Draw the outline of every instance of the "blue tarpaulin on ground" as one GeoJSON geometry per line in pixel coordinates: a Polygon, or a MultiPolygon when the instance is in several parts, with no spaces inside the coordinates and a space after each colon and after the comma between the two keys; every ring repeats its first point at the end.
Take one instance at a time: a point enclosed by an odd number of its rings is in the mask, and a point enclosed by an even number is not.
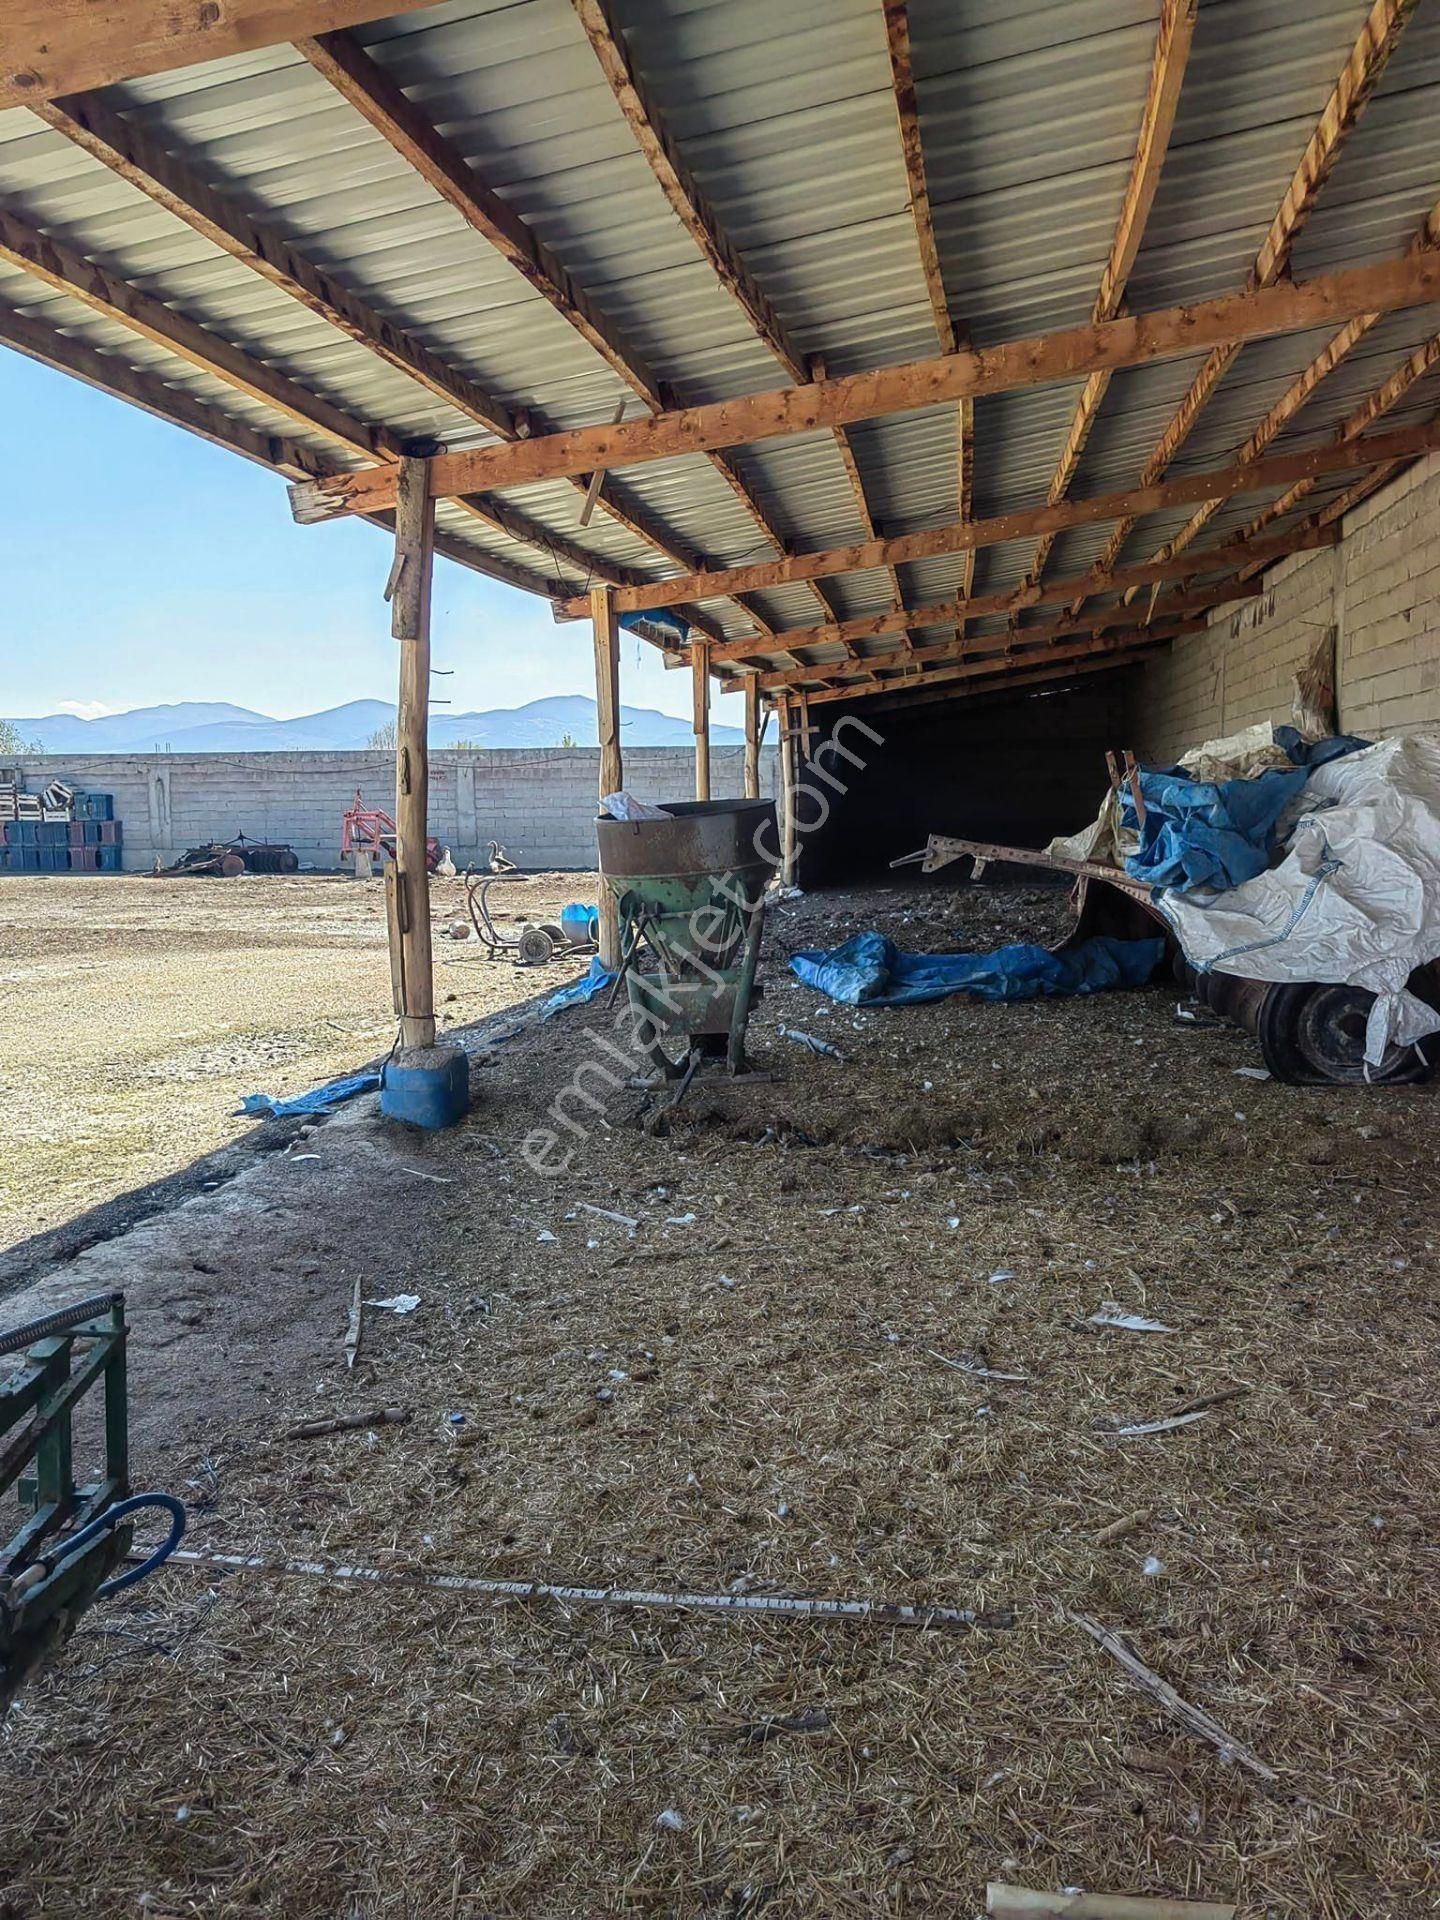
{"type": "Polygon", "coordinates": [[[243,1097],[241,1112],[252,1117],[287,1117],[330,1112],[341,1103],[362,1093],[377,1090],[382,1080],[378,1071],[368,1071],[336,1079],[322,1086],[289,1098],[279,1098],[266,1094],[252,1094],[243,1097]]]}
{"type": "Polygon", "coordinates": [[[568,1007],[586,1002],[607,989],[617,976],[614,972],[606,969],[598,954],[592,958],[587,974],[569,986],[558,990],[546,1000],[541,1019],[548,1019],[556,1013],[568,1007]]]}
{"type": "Polygon", "coordinates": [[[804,982],[846,1005],[893,1006],[933,1001],[961,992],[990,1000],[1010,1001],[1042,996],[1069,996],[1146,983],[1160,960],[1166,943],[1161,939],[1121,940],[1105,936],[1094,937],[1061,954],[1030,944],[1009,945],[987,954],[920,954],[904,952],[879,932],[859,934],[831,951],[800,951],[791,956],[790,969],[804,982]]]}
{"type": "MultiPolygon", "coordinates": [[[[1145,810],[1138,852],[1125,860],[1127,874],[1150,885],[1187,891],[1199,887],[1227,890],[1266,870],[1271,839],[1277,820],[1307,781],[1309,768],[1269,769],[1256,776],[1214,783],[1198,781],[1175,771],[1140,771],[1139,779],[1145,810]]],[[[1137,830],[1136,808],[1128,783],[1120,788],[1122,826],[1137,830]]]]}

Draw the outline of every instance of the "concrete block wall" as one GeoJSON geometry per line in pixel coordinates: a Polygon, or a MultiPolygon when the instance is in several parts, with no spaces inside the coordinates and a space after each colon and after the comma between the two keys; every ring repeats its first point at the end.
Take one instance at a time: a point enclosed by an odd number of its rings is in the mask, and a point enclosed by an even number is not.
{"type": "Polygon", "coordinates": [[[1129,717],[1133,745],[1149,761],[1169,761],[1199,742],[1266,720],[1291,721],[1295,677],[1327,631],[1334,633],[1340,729],[1376,739],[1412,727],[1440,727],[1440,456],[1429,456],[1345,517],[1338,547],[1289,559],[1267,572],[1261,598],[1215,614],[1205,632],[1176,642],[1138,674],[1129,717]]]}
{"type": "MultiPolygon", "coordinates": [[[[114,793],[116,817],[123,821],[124,867],[133,871],[150,870],[158,856],[166,864],[190,846],[245,836],[291,843],[304,865],[333,869],[338,863],[342,815],[359,787],[366,804],[394,813],[394,756],[381,752],[161,755],[21,756],[27,787],[37,791],[57,775],[79,787],[114,793]]],[[[499,840],[524,868],[588,869],[594,867],[598,748],[446,750],[431,755],[430,831],[449,847],[457,866],[485,860],[489,840],[499,840]]],[[[633,748],[624,752],[626,786],[639,795],[660,802],[693,798],[694,758],[689,748],[633,748]]],[[[712,748],[712,791],[717,798],[735,796],[743,789],[743,748],[712,748]]],[[[779,758],[772,747],[761,754],[761,792],[774,796],[779,758]]]]}

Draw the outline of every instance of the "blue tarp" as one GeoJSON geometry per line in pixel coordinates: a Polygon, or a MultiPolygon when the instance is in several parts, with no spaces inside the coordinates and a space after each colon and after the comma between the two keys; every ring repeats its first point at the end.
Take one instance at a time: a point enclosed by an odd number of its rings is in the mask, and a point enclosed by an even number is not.
{"type": "Polygon", "coordinates": [[[1334,735],[1315,741],[1306,741],[1296,728],[1286,725],[1273,728],[1274,740],[1287,754],[1294,765],[1305,767],[1312,770],[1333,760],[1364,749],[1374,743],[1358,736],[1334,735]]]}
{"type": "Polygon", "coordinates": [[[542,1011],[542,1019],[548,1019],[556,1013],[568,1007],[586,1002],[607,989],[617,976],[614,972],[606,969],[598,954],[592,958],[587,974],[569,986],[558,990],[548,998],[542,1011]]]}
{"type": "Polygon", "coordinates": [[[672,608],[657,608],[643,611],[621,613],[618,617],[618,624],[622,629],[629,630],[645,627],[667,634],[682,644],[687,643],[690,635],[690,624],[672,608]]]}
{"type": "Polygon", "coordinates": [[[252,1117],[272,1116],[287,1117],[330,1112],[338,1105],[362,1093],[377,1090],[381,1083],[379,1071],[370,1071],[339,1078],[305,1093],[284,1099],[266,1094],[252,1094],[243,1097],[241,1112],[252,1117]]]}
{"type": "Polygon", "coordinates": [[[800,951],[791,956],[790,969],[804,982],[846,1005],[891,1006],[933,1001],[961,992],[990,1000],[1010,1001],[1042,996],[1073,996],[1120,986],[1139,986],[1148,980],[1165,951],[1163,939],[1120,940],[1104,936],[1092,938],[1061,954],[1031,944],[1008,945],[988,954],[914,954],[898,949],[888,938],[874,931],[858,935],[831,951],[800,951]]]}
{"type": "MultiPolygon", "coordinates": [[[[1187,891],[1200,886],[1223,890],[1243,883],[1266,869],[1274,824],[1308,779],[1308,767],[1269,769],[1256,776],[1214,783],[1197,781],[1179,772],[1142,770],[1139,777],[1145,811],[1138,852],[1125,860],[1126,873],[1150,885],[1187,891]]],[[[1137,828],[1136,809],[1127,783],[1120,788],[1122,825],[1137,828]]]]}

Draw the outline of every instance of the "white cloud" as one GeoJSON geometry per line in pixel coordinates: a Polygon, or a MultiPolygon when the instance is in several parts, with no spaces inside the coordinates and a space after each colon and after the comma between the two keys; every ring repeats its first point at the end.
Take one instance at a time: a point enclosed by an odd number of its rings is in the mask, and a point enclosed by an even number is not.
{"type": "Polygon", "coordinates": [[[83,720],[91,720],[100,717],[123,712],[125,709],[110,703],[97,700],[87,701],[63,700],[55,703],[54,711],[68,714],[83,720]]]}

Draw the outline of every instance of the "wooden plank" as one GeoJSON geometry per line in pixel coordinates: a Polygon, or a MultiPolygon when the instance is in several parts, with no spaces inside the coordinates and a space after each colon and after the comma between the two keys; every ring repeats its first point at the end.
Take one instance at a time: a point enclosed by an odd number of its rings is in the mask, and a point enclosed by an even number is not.
{"type": "Polygon", "coordinates": [[[1016,696],[1029,686],[1043,686],[1053,691],[1091,673],[1110,673],[1131,669],[1164,652],[1166,643],[1154,643],[1126,653],[1077,662],[1072,665],[997,673],[986,680],[930,687],[921,681],[910,691],[900,682],[862,694],[872,712],[881,712],[903,707],[944,703],[959,699],[997,703],[1016,696]]]}
{"type": "Polygon", "coordinates": [[[798,851],[796,808],[797,773],[795,720],[790,702],[782,698],[776,706],[779,726],[781,766],[781,797],[780,820],[781,855],[780,879],[783,886],[789,887],[795,885],[798,851]]]}
{"type": "Polygon", "coordinates": [[[575,11],[632,134],[668,202],[728,294],[741,306],[756,333],[763,339],[792,379],[803,382],[809,377],[806,358],[727,236],[655,107],[653,97],[630,57],[608,0],[573,0],[575,11]]]}
{"type": "Polygon", "coordinates": [[[397,721],[395,882],[402,958],[400,973],[405,1002],[400,1021],[401,1049],[433,1047],[436,1036],[428,871],[426,853],[428,813],[428,711],[430,696],[430,630],[435,506],[424,459],[406,456],[401,463],[396,522],[394,591],[392,598],[392,635],[400,644],[397,721]]]}
{"type": "MultiPolygon", "coordinates": [[[[793,652],[812,647],[842,645],[853,654],[854,643],[901,630],[954,625],[987,615],[1001,614],[1043,603],[1065,603],[1078,593],[1097,595],[1247,564],[1272,564],[1289,555],[1335,544],[1335,534],[1318,528],[1261,542],[1236,539],[1218,546],[1101,575],[1094,572],[1058,580],[1038,589],[1026,586],[862,617],[830,625],[784,630],[773,635],[765,651],[793,652]]],[[[752,657],[757,651],[754,641],[720,643],[711,648],[712,667],[752,657]]]]}
{"type": "Polygon", "coordinates": [[[437,357],[425,344],[301,256],[276,229],[250,217],[238,202],[215,188],[134,121],[125,120],[96,97],[79,95],[36,106],[39,116],[99,162],[213,244],[439,398],[507,440],[519,437],[517,415],[466,375],[437,357]]]}
{"type": "Polygon", "coordinates": [[[817,706],[870,695],[976,682],[986,686],[1037,684],[1087,670],[1107,669],[1154,655],[1177,636],[1205,630],[1204,620],[1181,622],[1141,638],[1131,634],[1122,645],[1098,646],[1093,642],[1046,650],[1039,656],[1021,651],[938,665],[925,672],[892,679],[871,678],[810,695],[810,703],[817,706]]]}
{"type": "MultiPolygon", "coordinates": [[[[1096,322],[1109,319],[1119,312],[1158,187],[1179,102],[1198,10],[1198,0],[1163,0],[1155,50],[1137,144],[1110,251],[1091,315],[1096,322]]],[[[1047,495],[1051,505],[1066,496],[1109,384],[1110,373],[1104,369],[1090,375],[1071,421],[1047,495]]],[[[1031,564],[1031,576],[1038,580],[1044,573],[1054,536],[1042,536],[1031,564]]]]}
{"type": "Polygon", "coordinates": [[[849,662],[832,662],[761,674],[760,685],[766,693],[789,692],[824,679],[863,669],[867,673],[929,664],[935,661],[959,658],[978,651],[1006,655],[1021,642],[1038,643],[1085,636],[1098,641],[1113,633],[1150,627],[1212,611],[1216,607],[1255,597],[1260,587],[1232,580],[1210,590],[1177,596],[1156,605],[1097,607],[1077,615],[1067,614],[1052,623],[1023,628],[1018,636],[1012,631],[960,641],[953,639],[918,649],[874,653],[849,662]]]}
{"type": "Polygon", "coordinates": [[[690,650],[692,677],[692,696],[695,761],[695,799],[706,802],[711,797],[710,752],[709,642],[692,639],[690,650]]]}
{"type": "MultiPolygon", "coordinates": [[[[21,354],[212,443],[288,478],[340,471],[333,456],[284,436],[264,432],[191,395],[188,391],[133,367],[114,354],[103,353],[11,309],[0,307],[0,341],[21,354]]],[[[533,594],[546,595],[554,588],[544,577],[499,556],[486,554],[451,536],[437,533],[435,550],[468,569],[533,594]]],[[[388,532],[392,529],[393,514],[366,516],[388,532]]]]}
{"type": "Polygon", "coordinates": [[[744,676],[744,721],[745,743],[743,796],[750,799],[760,798],[760,741],[762,721],[758,674],[751,673],[744,676]]]}
{"type": "Polygon", "coordinates": [[[281,46],[300,35],[338,29],[420,10],[432,0],[377,0],[360,0],[205,0],[200,4],[174,4],[174,0],[15,0],[5,0],[3,57],[0,61],[0,108],[30,104],[80,90],[191,66],[258,49],[281,46]]]}
{"type": "MultiPolygon", "coordinates": [[[[1127,316],[1026,340],[695,407],[681,408],[644,419],[535,437],[517,444],[440,455],[433,464],[432,485],[445,494],[485,491],[589,473],[598,465],[615,469],[913,411],[971,396],[1012,391],[1072,378],[1106,367],[1138,365],[1203,349],[1221,341],[1244,341],[1345,320],[1371,310],[1386,312],[1440,299],[1440,257],[1421,255],[1143,315],[1127,316]]],[[[307,524],[394,502],[395,477],[378,474],[294,491],[294,516],[307,524]]]]}
{"type": "MultiPolygon", "coordinates": [[[[599,755],[599,799],[620,790],[624,784],[620,728],[618,624],[615,615],[611,590],[602,586],[591,591],[599,755]]],[[[621,959],[618,905],[614,894],[603,878],[599,880],[599,955],[602,965],[613,971],[618,967],[621,959]]]]}
{"type": "MultiPolygon", "coordinates": [[[[1341,151],[1379,81],[1418,0],[1375,0],[1311,135],[1251,269],[1246,290],[1253,292],[1277,287],[1289,269],[1293,246],[1341,151]]],[[[1239,335],[1216,342],[1141,472],[1142,486],[1159,481],[1183,445],[1212,393],[1239,353],[1243,342],[1239,335]]],[[[1104,555],[1105,564],[1114,563],[1134,526],[1133,519],[1116,527],[1104,555]]],[[[1367,310],[1363,307],[1335,319],[1350,319],[1367,310]]]]}
{"type": "Polygon", "coordinates": [[[15,214],[0,207],[0,258],[100,316],[179,356],[190,365],[365,458],[394,460],[399,450],[396,438],[348,415],[343,409],[313,394],[280,371],[246,354],[238,347],[51,238],[15,214]]]}
{"type": "MultiPolygon", "coordinates": [[[[1324,382],[1381,320],[1378,312],[1356,316],[1332,337],[1266,413],[1235,456],[1241,462],[1258,458],[1324,382]]],[[[1210,500],[1203,504],[1174,538],[1156,550],[1157,559],[1180,552],[1193,541],[1224,504],[1223,500],[1210,500]]],[[[1440,203],[1433,207],[1410,242],[1408,252],[1432,250],[1440,241],[1440,203]]]]}
{"type": "MultiPolygon", "coordinates": [[[[685,576],[641,588],[617,590],[617,609],[642,610],[739,591],[760,591],[804,578],[867,570],[894,562],[914,561],[1116,518],[1128,512],[1152,512],[1221,494],[1229,495],[1290,485],[1299,480],[1440,451],[1440,422],[1424,425],[1271,457],[1247,467],[1233,466],[1137,489],[1067,500],[1056,505],[1023,510],[967,525],[954,525],[847,547],[796,555],[787,561],[685,576]]],[[[567,599],[557,609],[563,616],[583,617],[585,602],[567,599]]]]}

